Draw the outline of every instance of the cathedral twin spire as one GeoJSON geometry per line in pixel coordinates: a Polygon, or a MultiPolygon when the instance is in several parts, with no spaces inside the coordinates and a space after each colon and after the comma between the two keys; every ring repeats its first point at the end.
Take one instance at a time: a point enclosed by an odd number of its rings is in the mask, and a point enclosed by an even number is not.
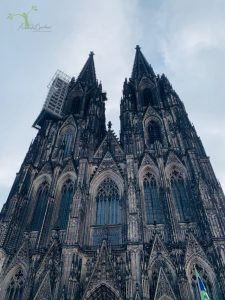
{"type": "MultiPolygon", "coordinates": [[[[136,51],[132,72],[131,79],[134,80],[139,80],[144,76],[155,77],[155,74],[152,67],[151,66],[147,61],[143,54],[139,45],[137,45],[135,49],[136,49],[136,51]]],[[[97,82],[96,74],[95,70],[94,59],[93,57],[95,52],[91,51],[88,58],[79,75],[76,81],[76,83],[86,84],[89,86],[95,85],[97,82]]]]}
{"type": "MultiPolygon", "coordinates": [[[[97,104],[98,99],[103,103],[106,99],[106,93],[102,93],[102,89],[101,82],[99,85],[96,76],[94,60],[94,53],[91,51],[88,58],[76,80],[73,77],[70,83],[67,96],[64,107],[64,111],[65,115],[81,113],[84,117],[84,111],[88,112],[89,108],[88,107],[90,103],[90,99],[93,99],[93,103],[97,104]]],[[[141,51],[140,46],[136,46],[136,52],[133,66],[132,73],[130,81],[139,83],[142,78],[145,77],[149,78],[151,80],[156,77],[154,72],[151,66],[147,61],[141,51]]]]}

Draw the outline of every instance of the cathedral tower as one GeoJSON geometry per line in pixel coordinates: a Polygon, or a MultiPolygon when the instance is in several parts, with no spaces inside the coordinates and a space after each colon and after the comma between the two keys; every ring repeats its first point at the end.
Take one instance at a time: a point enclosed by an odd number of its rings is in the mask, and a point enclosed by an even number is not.
{"type": "Polygon", "coordinates": [[[209,160],[194,127],[190,122],[184,106],[165,75],[156,75],[137,45],[131,78],[125,79],[120,107],[121,134],[119,140],[113,130],[111,122],[105,125],[105,107],[106,95],[96,77],[93,54],[91,53],[77,79],[68,77],[59,70],[53,78],[45,104],[33,127],[38,129],[36,137],[30,146],[0,216],[0,281],[1,299],[8,300],[30,299],[75,300],[104,300],[108,299],[121,300],[201,299],[195,269],[199,273],[211,300],[225,299],[225,200],[223,192],[215,176],[209,160]]]}

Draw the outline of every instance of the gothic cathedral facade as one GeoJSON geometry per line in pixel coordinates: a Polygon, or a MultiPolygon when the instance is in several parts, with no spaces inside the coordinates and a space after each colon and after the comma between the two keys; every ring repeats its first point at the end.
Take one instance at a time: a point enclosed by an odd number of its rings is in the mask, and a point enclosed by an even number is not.
{"type": "Polygon", "coordinates": [[[36,122],[38,132],[25,157],[0,216],[0,299],[5,300],[98,300],[141,300],[185,300],[200,299],[195,269],[197,269],[212,300],[225,299],[225,198],[200,139],[188,118],[184,105],[172,87],[165,75],[157,76],[137,45],[131,78],[125,79],[120,107],[120,119],[121,125],[120,138],[113,132],[110,121],[106,128],[105,107],[106,95],[96,78],[93,53],[89,57],[77,79],[72,78],[68,84],[65,99],[61,98],[61,112],[53,115],[50,110],[43,111],[36,122]]]}

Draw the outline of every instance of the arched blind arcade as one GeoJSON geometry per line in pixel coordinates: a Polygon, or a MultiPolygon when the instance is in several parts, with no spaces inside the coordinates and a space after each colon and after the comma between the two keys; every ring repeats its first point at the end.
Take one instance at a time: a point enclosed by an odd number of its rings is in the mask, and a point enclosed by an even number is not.
{"type": "Polygon", "coordinates": [[[101,184],[98,189],[97,195],[96,198],[96,225],[116,224],[120,224],[121,222],[121,209],[118,188],[114,181],[113,182],[110,178],[106,178],[101,184]]]}
{"type": "Polygon", "coordinates": [[[72,201],[73,195],[73,190],[74,190],[72,181],[70,180],[68,180],[63,186],[62,188],[61,195],[60,207],[59,212],[57,225],[58,225],[60,229],[66,229],[68,221],[69,216],[70,206],[72,201]]]}
{"type": "Polygon", "coordinates": [[[42,225],[46,209],[47,205],[49,191],[49,187],[46,181],[39,187],[37,194],[36,204],[31,224],[31,230],[36,231],[40,230],[42,225]]]}
{"type": "Polygon", "coordinates": [[[12,277],[10,281],[10,283],[7,289],[6,296],[5,300],[22,300],[23,298],[24,285],[25,281],[23,269],[19,268],[12,277]]]}
{"type": "Polygon", "coordinates": [[[186,189],[183,177],[182,176],[178,171],[174,171],[171,176],[171,185],[173,197],[175,202],[176,208],[178,212],[179,217],[179,221],[184,222],[189,220],[190,216],[190,210],[187,192],[186,189]]]}
{"type": "Polygon", "coordinates": [[[150,145],[154,144],[154,142],[158,141],[162,143],[162,139],[161,128],[159,124],[155,121],[150,121],[148,128],[149,139],[149,143],[150,145]]]}
{"type": "Polygon", "coordinates": [[[145,206],[146,212],[147,222],[148,224],[152,224],[156,223],[159,224],[164,223],[164,217],[162,208],[160,204],[159,193],[157,185],[155,178],[152,174],[148,173],[145,176],[143,181],[144,191],[145,206]]]}

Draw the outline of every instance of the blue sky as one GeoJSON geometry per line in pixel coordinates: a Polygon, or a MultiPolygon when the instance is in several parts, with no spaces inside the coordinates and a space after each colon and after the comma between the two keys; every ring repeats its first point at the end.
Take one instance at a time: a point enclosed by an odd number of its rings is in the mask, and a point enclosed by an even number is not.
{"type": "Polygon", "coordinates": [[[95,52],[95,62],[97,75],[108,95],[107,110],[107,120],[112,120],[114,131],[119,132],[119,105],[124,78],[130,76],[134,57],[134,49],[137,44],[141,46],[143,53],[153,67],[156,73],[165,73],[184,103],[190,118],[202,140],[207,153],[210,157],[217,177],[225,189],[225,121],[224,117],[225,105],[225,0],[219,0],[148,0],[119,0],[47,1],[8,1],[1,4],[0,17],[0,25],[1,45],[0,49],[1,65],[1,81],[0,97],[1,101],[0,118],[0,207],[5,202],[13,181],[31,141],[35,136],[36,130],[31,127],[43,104],[47,93],[47,85],[58,68],[71,76],[77,77],[91,50],[95,52]],[[27,12],[34,4],[39,9],[30,13],[30,23],[51,26],[51,32],[33,32],[29,30],[17,30],[23,18],[17,16],[12,20],[6,19],[9,13],[27,12]]]}

